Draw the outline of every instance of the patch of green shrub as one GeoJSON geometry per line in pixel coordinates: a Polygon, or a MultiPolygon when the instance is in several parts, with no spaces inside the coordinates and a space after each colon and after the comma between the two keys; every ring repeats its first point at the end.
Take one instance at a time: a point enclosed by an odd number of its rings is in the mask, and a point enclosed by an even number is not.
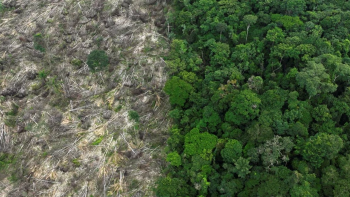
{"type": "Polygon", "coordinates": [[[13,127],[11,128],[15,127],[16,123],[16,118],[12,116],[9,117],[4,120],[5,125],[9,127],[13,127]]]}
{"type": "Polygon", "coordinates": [[[128,112],[129,116],[129,119],[132,120],[136,121],[137,123],[139,120],[139,115],[136,111],[132,110],[128,112]]]}
{"type": "Polygon", "coordinates": [[[13,174],[12,173],[10,177],[8,177],[8,180],[12,183],[14,183],[18,181],[19,180],[18,176],[14,173],[13,174]]]}
{"type": "Polygon", "coordinates": [[[79,59],[73,59],[71,62],[71,64],[79,68],[82,66],[83,62],[79,59]]]}
{"type": "Polygon", "coordinates": [[[4,13],[5,9],[1,1],[0,2],[0,13],[4,13]]]}
{"type": "Polygon", "coordinates": [[[5,125],[9,127],[15,127],[16,123],[16,116],[18,113],[19,106],[13,103],[11,105],[11,110],[5,113],[6,117],[7,116],[5,120],[4,121],[5,125]]]}
{"type": "Polygon", "coordinates": [[[13,7],[5,7],[2,3],[2,1],[0,1],[0,15],[4,14],[6,11],[10,11],[16,9],[13,7]]]}
{"type": "Polygon", "coordinates": [[[122,108],[122,105],[120,105],[114,109],[115,112],[119,112],[122,108]]]}
{"type": "Polygon", "coordinates": [[[9,154],[5,153],[1,153],[0,156],[0,171],[4,170],[8,168],[10,164],[14,163],[16,161],[14,155],[9,154]]]}
{"type": "Polygon", "coordinates": [[[81,164],[80,161],[76,158],[72,160],[72,164],[73,163],[75,167],[80,167],[81,164]]]}
{"type": "Polygon", "coordinates": [[[45,49],[43,45],[44,45],[44,41],[43,37],[41,33],[38,33],[34,35],[34,49],[35,49],[41,52],[45,52],[45,49]]]}
{"type": "Polygon", "coordinates": [[[12,103],[11,106],[11,110],[10,111],[5,113],[7,116],[16,116],[18,113],[19,106],[14,103],[12,103]]]}
{"type": "Polygon", "coordinates": [[[0,103],[5,101],[7,99],[3,96],[0,96],[0,103]]]}
{"type": "Polygon", "coordinates": [[[47,77],[49,73],[49,72],[45,70],[42,70],[38,72],[38,78],[42,80],[45,80],[47,77]]]}
{"type": "Polygon", "coordinates": [[[105,136],[101,136],[93,142],[92,141],[92,145],[99,145],[102,141],[104,137],[105,136]]]}
{"type": "Polygon", "coordinates": [[[48,152],[44,151],[46,152],[43,152],[41,156],[44,158],[46,158],[48,156],[48,152]]]}
{"type": "Polygon", "coordinates": [[[91,51],[88,57],[87,62],[88,65],[92,73],[93,72],[99,71],[106,67],[109,63],[109,59],[105,51],[101,50],[95,50],[91,51]]]}
{"type": "Polygon", "coordinates": [[[53,90],[53,92],[55,92],[57,94],[61,94],[62,90],[61,88],[61,84],[63,83],[61,80],[57,79],[57,76],[53,76],[55,77],[50,78],[47,82],[46,84],[49,89],[53,90]]]}

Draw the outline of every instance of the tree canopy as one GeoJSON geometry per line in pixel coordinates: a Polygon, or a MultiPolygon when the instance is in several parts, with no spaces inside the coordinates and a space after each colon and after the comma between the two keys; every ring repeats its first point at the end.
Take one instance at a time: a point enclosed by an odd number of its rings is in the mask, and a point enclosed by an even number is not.
{"type": "Polygon", "coordinates": [[[349,196],[350,190],[349,177],[350,147],[348,141],[350,134],[349,118],[350,114],[350,3],[344,0],[315,1],[295,0],[270,1],[198,0],[175,0],[168,19],[171,30],[169,36],[172,42],[166,61],[170,75],[169,79],[164,88],[173,108],[169,114],[173,121],[173,125],[168,142],[168,165],[165,170],[167,176],[160,179],[156,189],[157,196],[305,196],[349,196]]]}

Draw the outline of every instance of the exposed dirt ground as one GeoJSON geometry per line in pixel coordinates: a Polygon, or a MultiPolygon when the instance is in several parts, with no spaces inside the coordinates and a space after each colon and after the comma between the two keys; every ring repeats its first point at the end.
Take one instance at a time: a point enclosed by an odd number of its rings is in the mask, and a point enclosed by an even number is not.
{"type": "Polygon", "coordinates": [[[163,166],[162,149],[166,142],[166,134],[171,122],[166,115],[169,108],[166,97],[162,91],[166,78],[165,63],[162,58],[167,52],[168,48],[167,30],[164,13],[168,2],[156,0],[3,0],[2,4],[6,9],[0,16],[0,155],[9,158],[0,173],[0,196],[20,197],[25,196],[95,196],[152,196],[152,187],[163,166]],[[95,49],[105,50],[109,57],[110,65],[104,71],[92,73],[86,63],[88,54],[95,49]],[[130,119],[130,113],[135,115],[130,119]]]}

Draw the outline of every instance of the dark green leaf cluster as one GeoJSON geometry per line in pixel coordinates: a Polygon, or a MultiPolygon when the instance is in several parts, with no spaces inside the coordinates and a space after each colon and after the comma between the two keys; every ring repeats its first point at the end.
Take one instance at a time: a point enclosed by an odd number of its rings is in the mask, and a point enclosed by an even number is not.
{"type": "Polygon", "coordinates": [[[15,162],[15,160],[14,156],[6,153],[1,153],[0,156],[0,171],[5,170],[7,169],[9,165],[15,162]]]}
{"type": "Polygon", "coordinates": [[[19,111],[19,106],[14,103],[11,103],[11,110],[9,110],[9,111],[5,113],[6,117],[4,121],[5,125],[11,127],[15,127],[17,120],[17,115],[19,111]]]}
{"type": "Polygon", "coordinates": [[[0,2],[0,13],[2,14],[5,10],[5,9],[1,1],[0,2]]]}
{"type": "Polygon", "coordinates": [[[214,196],[293,196],[350,196],[350,145],[347,141],[350,137],[350,2],[343,0],[316,1],[294,0],[268,1],[200,0],[176,1],[168,20],[172,29],[172,41],[170,53],[166,60],[169,72],[171,76],[163,89],[169,96],[172,109],[169,114],[174,123],[168,142],[168,166],[165,170],[167,177],[159,179],[156,190],[156,196],[214,196]]]}
{"type": "Polygon", "coordinates": [[[38,33],[34,35],[34,40],[33,38],[34,44],[34,49],[35,49],[41,52],[45,52],[44,43],[45,45],[44,40],[44,39],[41,33],[38,33]]]}
{"type": "Polygon", "coordinates": [[[139,120],[139,115],[136,111],[132,110],[128,112],[128,113],[130,120],[134,120],[136,122],[140,121],[139,120]]]}
{"type": "Polygon", "coordinates": [[[92,50],[88,56],[87,63],[87,64],[92,72],[94,72],[99,71],[103,69],[109,65],[109,59],[105,51],[101,50],[93,50],[93,52],[92,50]]]}

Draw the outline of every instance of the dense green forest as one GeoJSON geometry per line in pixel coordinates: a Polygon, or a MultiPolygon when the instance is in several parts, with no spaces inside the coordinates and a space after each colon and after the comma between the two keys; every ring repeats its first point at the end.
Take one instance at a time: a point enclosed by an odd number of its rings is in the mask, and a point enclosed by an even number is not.
{"type": "Polygon", "coordinates": [[[155,192],[158,197],[213,196],[262,196],[290,196],[294,197],[337,196],[345,197],[350,195],[350,127],[349,123],[350,109],[350,40],[350,2],[343,0],[253,0],[249,1],[227,0],[175,0],[168,18],[172,41],[170,54],[166,60],[171,77],[166,84],[164,90],[169,96],[173,107],[169,114],[174,123],[168,143],[167,158],[169,165],[164,171],[165,176],[159,180],[155,192]]]}

